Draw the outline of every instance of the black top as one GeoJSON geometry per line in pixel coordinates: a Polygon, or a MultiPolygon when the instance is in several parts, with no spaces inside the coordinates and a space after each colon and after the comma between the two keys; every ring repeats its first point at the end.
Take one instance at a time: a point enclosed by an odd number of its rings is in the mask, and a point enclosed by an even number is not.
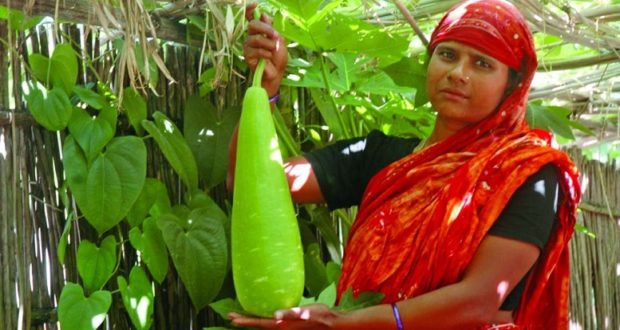
{"type": "MultiPolygon", "coordinates": [[[[403,138],[387,136],[378,131],[373,131],[366,137],[340,141],[324,148],[307,153],[305,157],[310,162],[328,207],[334,209],[358,205],[369,181],[377,172],[389,164],[411,153],[420,140],[416,138],[403,138]]],[[[527,179],[514,194],[489,232],[493,235],[515,239],[536,245],[542,250],[549,238],[552,228],[557,207],[559,190],[557,174],[553,165],[548,164],[527,179]]],[[[500,310],[514,310],[518,305],[527,277],[526,275],[507,297],[500,310]]]]}

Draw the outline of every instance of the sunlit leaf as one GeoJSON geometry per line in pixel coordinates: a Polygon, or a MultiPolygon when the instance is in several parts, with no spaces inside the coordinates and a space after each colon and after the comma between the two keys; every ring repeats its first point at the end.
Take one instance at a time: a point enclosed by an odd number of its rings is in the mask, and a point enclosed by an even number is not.
{"type": "Polygon", "coordinates": [[[105,321],[106,315],[112,303],[112,297],[110,291],[101,291],[93,292],[89,297],[85,297],[81,286],[74,283],[68,282],[62,290],[58,304],[58,319],[60,323],[60,327],[64,330],[83,330],[90,329],[95,330],[105,321]]]}
{"type": "Polygon", "coordinates": [[[143,271],[140,267],[134,266],[131,270],[128,283],[122,275],[117,278],[118,285],[125,308],[130,317],[132,323],[136,329],[149,329],[152,323],[152,316],[154,308],[154,294],[152,285],[143,271]]]}

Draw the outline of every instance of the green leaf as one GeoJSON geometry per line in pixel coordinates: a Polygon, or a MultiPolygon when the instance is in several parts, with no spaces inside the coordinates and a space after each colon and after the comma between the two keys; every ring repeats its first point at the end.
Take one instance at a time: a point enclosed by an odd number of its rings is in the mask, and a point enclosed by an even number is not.
{"type": "Polygon", "coordinates": [[[581,233],[590,237],[591,238],[596,238],[596,234],[590,230],[590,229],[583,225],[579,223],[576,223],[575,226],[575,231],[581,233]]]}
{"type": "Polygon", "coordinates": [[[276,1],[272,0],[271,3],[278,8],[281,8],[285,10],[290,14],[294,15],[305,22],[311,19],[318,11],[320,7],[324,0],[280,0],[276,1]]]}
{"type": "Polygon", "coordinates": [[[61,89],[56,88],[48,91],[42,90],[35,86],[34,85],[26,97],[30,112],[38,123],[50,131],[56,131],[64,129],[68,124],[73,112],[73,107],[66,93],[61,89]]]}
{"type": "Polygon", "coordinates": [[[380,72],[369,76],[358,84],[357,91],[363,92],[371,94],[384,95],[388,95],[391,93],[395,93],[408,94],[415,95],[415,88],[398,86],[394,82],[385,72],[380,72]]]}
{"type": "Polygon", "coordinates": [[[11,31],[25,31],[29,29],[34,27],[42,21],[43,17],[41,16],[30,16],[26,15],[24,11],[20,10],[10,9],[5,6],[0,6],[0,19],[9,21],[11,31]]]}
{"type": "Polygon", "coordinates": [[[95,109],[99,110],[109,105],[108,104],[105,97],[91,90],[91,89],[80,86],[74,86],[73,91],[79,98],[83,102],[95,109]]]}
{"type": "Polygon", "coordinates": [[[227,268],[228,252],[227,243],[222,223],[208,214],[202,209],[196,209],[190,213],[188,219],[183,220],[187,226],[182,226],[178,223],[182,220],[171,214],[163,215],[158,221],[158,225],[163,233],[165,241],[178,273],[196,309],[200,310],[210,303],[220,290],[223,283],[227,268]]]}
{"type": "Polygon", "coordinates": [[[356,298],[352,293],[352,289],[350,288],[343,293],[339,305],[334,309],[341,311],[346,311],[363,308],[380,304],[384,297],[384,294],[379,292],[361,292],[356,298]]]}
{"type": "Polygon", "coordinates": [[[147,266],[152,276],[158,283],[162,283],[168,271],[169,266],[168,255],[161,230],[157,227],[156,220],[152,218],[147,218],[142,225],[144,233],[137,227],[130,230],[129,237],[131,244],[142,254],[142,258],[147,266]]]}
{"type": "Polygon", "coordinates": [[[68,237],[71,230],[72,223],[75,219],[75,214],[72,210],[68,216],[65,223],[64,228],[58,243],[57,256],[61,264],[64,264],[65,255],[66,251],[66,247],[68,243],[68,237]]]}
{"type": "Polygon", "coordinates": [[[140,225],[145,218],[150,214],[154,216],[158,216],[162,214],[171,212],[171,204],[166,186],[159,180],[152,178],[146,178],[143,188],[138,198],[127,215],[127,222],[133,227],[140,225]]]}
{"type": "Polygon", "coordinates": [[[62,330],[74,330],[97,329],[104,321],[112,302],[112,297],[110,291],[99,291],[92,293],[89,297],[85,297],[81,286],[77,284],[68,282],[63,289],[58,304],[58,317],[62,330]]]}
{"type": "Polygon", "coordinates": [[[145,120],[141,123],[147,131],[155,140],[166,158],[170,164],[191,192],[196,191],[198,187],[198,178],[196,162],[191,150],[176,125],[171,121],[161,112],[155,112],[153,116],[155,120],[155,123],[145,120]]]}
{"type": "Polygon", "coordinates": [[[64,165],[69,185],[74,194],[77,204],[89,223],[101,234],[113,227],[125,216],[142,191],[146,175],[146,147],[140,138],[132,136],[114,138],[108,145],[104,153],[97,156],[89,167],[84,154],[72,136],[66,139],[63,151],[64,157],[64,165]]]}
{"type": "Polygon", "coordinates": [[[33,53],[28,56],[30,67],[35,78],[44,85],[49,88],[50,85],[48,80],[49,76],[48,77],[50,63],[49,58],[38,53],[33,53]]]}
{"type": "Polygon", "coordinates": [[[102,242],[100,247],[87,240],[81,241],[78,248],[77,261],[78,270],[87,292],[94,292],[101,289],[106,283],[114,271],[117,262],[116,247],[116,239],[112,236],[107,236],[102,242]]]}
{"type": "Polygon", "coordinates": [[[53,87],[61,87],[69,96],[72,92],[77,80],[78,70],[78,63],[76,54],[70,44],[58,44],[55,48],[51,58],[50,73],[50,77],[53,87]]]}
{"type": "Polygon", "coordinates": [[[74,108],[72,117],[68,124],[69,131],[78,143],[81,148],[85,153],[89,163],[93,161],[100,154],[102,150],[114,136],[116,130],[117,116],[117,112],[114,108],[106,106],[103,110],[100,111],[98,116],[93,117],[85,110],[78,108],[74,108]]]}
{"type": "Polygon", "coordinates": [[[327,279],[329,283],[337,283],[340,277],[341,271],[341,266],[332,261],[328,261],[326,265],[326,269],[327,279]]]}
{"type": "Polygon", "coordinates": [[[341,111],[334,107],[330,99],[330,97],[325,91],[314,88],[310,89],[311,96],[313,101],[317,107],[322,117],[330,128],[333,133],[337,139],[346,138],[345,129],[338,118],[337,111],[341,111]]]}
{"type": "Polygon", "coordinates": [[[324,289],[319,295],[316,301],[316,303],[324,304],[330,307],[330,308],[335,306],[337,295],[336,285],[333,281],[329,286],[324,289]]]}
{"type": "Polygon", "coordinates": [[[228,313],[233,312],[242,314],[246,313],[243,308],[238,301],[234,300],[230,298],[226,298],[209,304],[210,307],[219,315],[224,319],[228,319],[228,313]]]}
{"type": "Polygon", "coordinates": [[[219,114],[217,108],[208,101],[197,96],[192,96],[187,101],[184,113],[184,126],[185,138],[196,160],[200,177],[205,179],[209,188],[221,183],[225,180],[227,172],[228,160],[228,149],[234,128],[238,122],[240,114],[240,109],[236,107],[226,109],[219,114]]]}
{"type": "Polygon", "coordinates": [[[569,109],[558,107],[545,106],[538,102],[530,102],[527,107],[526,118],[531,128],[539,128],[548,130],[562,137],[573,141],[576,137],[573,134],[568,116],[572,111],[569,109]]]}
{"type": "Polygon", "coordinates": [[[125,308],[131,319],[132,323],[136,329],[149,329],[152,323],[152,316],[154,308],[154,294],[152,285],[143,271],[140,267],[134,266],[131,271],[128,284],[122,275],[117,278],[118,285],[125,308]]]}
{"type": "Polygon", "coordinates": [[[426,67],[424,59],[414,58],[404,58],[398,62],[385,67],[384,70],[397,85],[415,88],[416,92],[415,101],[415,107],[418,107],[428,102],[428,99],[426,87],[426,67]]]}
{"type": "Polygon", "coordinates": [[[305,285],[310,295],[317,296],[324,288],[328,286],[327,277],[324,263],[321,257],[320,246],[316,243],[312,243],[307,246],[304,256],[305,278],[305,285]]]}
{"type": "Polygon", "coordinates": [[[146,103],[144,99],[135,89],[131,87],[127,87],[123,92],[122,106],[126,113],[130,123],[135,130],[138,136],[142,136],[144,133],[144,129],[141,124],[143,120],[145,120],[147,116],[147,107],[146,103]]]}
{"type": "Polygon", "coordinates": [[[201,75],[198,82],[200,86],[199,89],[199,95],[202,97],[206,96],[209,93],[214,89],[214,85],[213,82],[215,77],[216,71],[215,67],[213,67],[206,70],[201,74],[201,75]]]}

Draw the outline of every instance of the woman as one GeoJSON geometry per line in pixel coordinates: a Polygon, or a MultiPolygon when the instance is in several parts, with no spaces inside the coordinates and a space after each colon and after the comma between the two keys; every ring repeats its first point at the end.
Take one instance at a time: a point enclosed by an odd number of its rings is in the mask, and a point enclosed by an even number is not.
{"type": "MultiPolygon", "coordinates": [[[[335,312],[320,304],[276,312],[274,319],[256,319],[230,314],[234,325],[273,329],[568,329],[568,241],[572,234],[580,191],[575,167],[565,154],[551,147],[551,137],[547,132],[529,129],[525,121],[527,95],[537,64],[532,37],[521,14],[509,2],[498,0],[471,0],[455,6],[442,19],[433,33],[428,49],[430,56],[427,86],[429,98],[438,115],[434,129],[427,141],[394,139],[375,132],[365,138],[340,142],[331,147],[289,161],[288,167],[310,168],[304,185],[292,192],[296,202],[326,202],[333,208],[359,203],[360,207],[345,250],[342,274],[338,286],[338,296],[351,287],[355,295],[367,291],[379,291],[385,294],[383,304],[346,313],[335,312]],[[350,152],[363,148],[359,156],[341,157],[343,147],[350,152]],[[335,160],[349,164],[331,167],[335,160]],[[361,166],[360,158],[374,164],[361,166]]],[[[261,56],[269,61],[263,85],[271,96],[276,95],[286,62],[286,51],[282,39],[271,27],[264,15],[262,20],[250,23],[250,35],[245,45],[246,60],[252,68],[261,56]]],[[[298,178],[288,171],[290,183],[298,178]]]]}

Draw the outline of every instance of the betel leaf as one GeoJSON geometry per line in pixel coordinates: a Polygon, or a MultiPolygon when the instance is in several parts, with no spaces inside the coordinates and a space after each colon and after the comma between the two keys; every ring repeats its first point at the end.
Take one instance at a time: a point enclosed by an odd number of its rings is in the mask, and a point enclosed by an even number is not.
{"type": "Polygon", "coordinates": [[[141,124],[143,120],[145,120],[147,116],[147,107],[146,103],[144,99],[135,89],[131,87],[127,87],[123,92],[122,106],[126,113],[130,123],[136,132],[138,136],[142,136],[144,133],[144,129],[141,124]]]}
{"type": "Polygon", "coordinates": [[[114,136],[116,130],[117,116],[117,112],[114,108],[106,106],[101,110],[97,116],[92,116],[85,110],[78,108],[74,108],[72,117],[68,124],[69,131],[86,155],[89,164],[98,156],[102,150],[114,136]]]}
{"type": "Polygon", "coordinates": [[[64,287],[60,296],[58,307],[58,319],[63,330],[74,330],[97,329],[104,321],[112,302],[112,297],[110,291],[101,291],[93,292],[89,297],[85,297],[81,286],[74,283],[68,282],[64,287]]]}
{"type": "Polygon", "coordinates": [[[166,186],[159,180],[152,178],[146,178],[143,188],[138,198],[127,215],[127,222],[133,227],[140,225],[144,219],[146,219],[148,215],[158,216],[171,211],[171,204],[166,186]]]}
{"type": "Polygon", "coordinates": [[[142,125],[150,135],[154,138],[165,157],[184,183],[189,188],[190,192],[196,191],[198,187],[198,178],[196,162],[191,150],[176,125],[161,112],[155,112],[153,116],[156,123],[146,120],[142,121],[142,125]]]}
{"type": "Polygon", "coordinates": [[[185,138],[196,160],[200,177],[205,179],[209,188],[214,186],[224,181],[226,177],[228,161],[228,147],[235,126],[239,119],[240,111],[239,107],[232,107],[224,110],[219,114],[217,108],[208,101],[198,96],[193,96],[188,99],[185,107],[184,130],[185,138]]]}
{"type": "Polygon", "coordinates": [[[51,131],[56,131],[64,129],[68,124],[73,112],[73,107],[66,93],[61,89],[54,89],[47,91],[43,86],[31,86],[30,90],[26,97],[29,109],[35,120],[42,126],[51,131]]]}
{"type": "Polygon", "coordinates": [[[142,224],[142,231],[138,228],[132,228],[129,233],[129,238],[133,247],[140,251],[143,259],[153,277],[158,283],[162,283],[168,271],[169,264],[167,251],[161,230],[157,227],[156,220],[152,218],[147,218],[142,224]]]}
{"type": "Polygon", "coordinates": [[[41,54],[37,53],[31,53],[28,58],[30,68],[34,77],[40,82],[44,85],[49,88],[50,85],[48,80],[49,76],[48,77],[50,63],[49,58],[41,54]]]}
{"type": "Polygon", "coordinates": [[[228,251],[224,228],[220,221],[211,217],[200,209],[192,210],[187,219],[179,219],[175,215],[167,214],[160,217],[157,224],[163,233],[165,242],[177,271],[197,311],[203,308],[217,295],[223,283],[227,268],[228,251]],[[180,224],[181,220],[186,223],[185,227],[180,224]]]}
{"type": "Polygon", "coordinates": [[[154,308],[154,294],[152,285],[143,270],[139,266],[134,266],[131,271],[129,277],[129,284],[123,276],[119,276],[117,280],[123,303],[132,323],[136,329],[149,329],[152,323],[152,316],[154,308]]]}
{"type": "Polygon", "coordinates": [[[573,134],[568,116],[572,111],[569,109],[558,107],[551,107],[545,106],[540,102],[530,102],[527,107],[526,118],[529,125],[533,128],[541,128],[552,132],[562,137],[573,141],[575,137],[573,134]]]}
{"type": "Polygon", "coordinates": [[[117,224],[121,219],[125,217],[142,190],[146,175],[146,148],[143,141],[139,137],[129,136],[115,138],[107,145],[106,150],[95,158],[91,165],[88,165],[84,154],[77,144],[74,138],[70,136],[65,141],[63,152],[65,156],[63,160],[69,186],[73,192],[78,205],[88,222],[97,230],[100,235],[117,224]]]}
{"type": "Polygon", "coordinates": [[[96,246],[95,244],[87,240],[81,241],[78,248],[77,259],[77,267],[87,292],[94,292],[101,289],[106,283],[114,271],[117,259],[116,250],[116,239],[112,236],[107,236],[102,242],[100,246],[96,246]]]}
{"type": "Polygon", "coordinates": [[[76,54],[70,44],[58,44],[55,48],[51,58],[50,71],[50,77],[53,87],[58,87],[63,89],[69,96],[72,92],[77,80],[78,70],[78,63],[76,54]]]}
{"type": "Polygon", "coordinates": [[[99,110],[107,106],[108,104],[105,97],[95,92],[88,88],[80,86],[74,86],[73,91],[79,98],[83,102],[95,109],[99,110]]]}

